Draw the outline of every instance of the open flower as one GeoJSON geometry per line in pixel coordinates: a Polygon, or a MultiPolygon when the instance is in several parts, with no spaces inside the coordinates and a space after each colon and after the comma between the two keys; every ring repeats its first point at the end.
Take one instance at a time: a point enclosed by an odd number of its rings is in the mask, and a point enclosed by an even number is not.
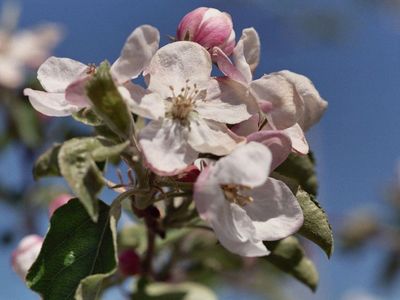
{"type": "MultiPolygon", "coordinates": [[[[43,63],[38,70],[38,79],[46,92],[29,89],[24,89],[24,95],[28,96],[31,103],[34,108],[43,114],[50,116],[67,116],[85,107],[90,106],[90,101],[86,95],[85,86],[92,76],[96,71],[95,65],[86,65],[80,62],[67,58],[51,57],[43,63]]],[[[127,40],[122,50],[121,55],[111,67],[111,72],[117,84],[122,85],[127,81],[137,77],[147,66],[152,56],[158,48],[159,38],[158,30],[151,26],[147,25],[143,25],[134,30],[127,40]]]]}
{"type": "Polygon", "coordinates": [[[28,235],[21,240],[17,247],[12,254],[12,266],[15,272],[24,280],[30,268],[38,256],[40,252],[43,242],[43,237],[36,235],[28,235]]]}
{"type": "Polygon", "coordinates": [[[270,254],[262,241],[272,241],[284,238],[296,232],[301,226],[303,222],[303,213],[296,198],[285,184],[278,180],[268,177],[272,160],[272,155],[269,149],[260,143],[251,142],[239,147],[229,155],[208,166],[200,175],[195,184],[194,199],[196,206],[201,218],[207,222],[213,229],[220,243],[231,252],[244,256],[261,256],[270,254]]]}
{"type": "Polygon", "coordinates": [[[310,149],[304,135],[304,131],[306,131],[313,125],[318,122],[325,111],[327,106],[327,101],[323,100],[310,80],[306,77],[286,70],[274,73],[264,75],[259,79],[253,81],[253,73],[259,62],[260,48],[260,43],[258,35],[254,28],[245,28],[240,39],[233,51],[232,58],[233,62],[224,54],[222,50],[215,48],[213,54],[218,65],[222,72],[230,78],[248,85],[250,91],[257,100],[269,123],[263,127],[262,130],[283,130],[290,138],[292,142],[293,151],[302,154],[307,154],[310,149]]]}
{"type": "Polygon", "coordinates": [[[235,33],[233,29],[232,19],[229,14],[225,13],[213,8],[201,7],[192,11],[183,17],[177,29],[177,40],[192,41],[198,43],[207,49],[211,54],[214,47],[219,47],[228,57],[232,52],[235,45],[235,33]]]}
{"type": "Polygon", "coordinates": [[[211,153],[217,155],[226,155],[246,139],[235,135],[229,130],[225,123],[234,124],[247,119],[258,110],[255,100],[249,97],[246,86],[228,79],[217,80],[211,77],[212,64],[209,53],[201,46],[192,42],[182,41],[169,44],[159,49],[152,59],[148,69],[150,79],[147,91],[135,85],[120,88],[121,93],[134,111],[143,116],[153,120],[139,133],[139,142],[149,167],[159,175],[174,175],[179,173],[194,161],[200,153],[211,153]]]}

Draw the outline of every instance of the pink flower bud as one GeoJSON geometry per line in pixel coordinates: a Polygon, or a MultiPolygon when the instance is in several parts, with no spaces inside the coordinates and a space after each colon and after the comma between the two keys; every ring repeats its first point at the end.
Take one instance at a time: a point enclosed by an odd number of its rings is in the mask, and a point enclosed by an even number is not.
{"type": "Polygon", "coordinates": [[[15,271],[24,281],[29,269],[32,265],[38,256],[42,246],[43,242],[43,237],[36,235],[28,235],[21,240],[17,247],[12,254],[12,266],[15,271]]]}
{"type": "Polygon", "coordinates": [[[227,56],[231,55],[235,46],[235,34],[233,27],[231,16],[226,13],[213,8],[200,7],[190,12],[184,16],[179,25],[177,31],[177,40],[183,40],[192,41],[198,43],[207,49],[210,53],[214,47],[219,47],[227,56]]]}
{"type": "Polygon", "coordinates": [[[50,202],[48,209],[49,217],[51,218],[54,213],[57,209],[65,204],[71,199],[74,197],[68,194],[61,194],[58,196],[50,202]]]}
{"type": "Polygon", "coordinates": [[[198,167],[194,165],[189,165],[191,166],[187,167],[183,173],[177,175],[177,181],[181,182],[185,182],[189,183],[191,182],[195,182],[201,171],[200,171],[198,167]]]}
{"type": "Polygon", "coordinates": [[[134,250],[130,249],[126,250],[125,250],[119,254],[119,269],[121,273],[125,276],[129,276],[138,274],[140,271],[140,258],[138,254],[134,250]]]}

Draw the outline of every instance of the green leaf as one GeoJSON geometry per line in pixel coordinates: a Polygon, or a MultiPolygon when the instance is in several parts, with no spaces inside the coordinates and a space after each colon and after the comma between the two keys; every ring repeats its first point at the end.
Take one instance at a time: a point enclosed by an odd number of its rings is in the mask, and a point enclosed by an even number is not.
{"type": "Polygon", "coordinates": [[[295,179],[302,188],[304,190],[308,192],[309,194],[316,195],[318,190],[318,182],[315,170],[314,159],[311,153],[307,156],[300,155],[290,154],[286,161],[279,166],[276,170],[276,172],[287,177],[295,179]]]}
{"type": "Polygon", "coordinates": [[[95,113],[94,113],[92,109],[88,108],[84,108],[79,111],[75,113],[72,114],[73,118],[78,121],[84,124],[91,126],[99,126],[103,124],[102,119],[101,121],[95,113]]]}
{"type": "Polygon", "coordinates": [[[40,294],[43,300],[73,299],[76,292],[76,299],[96,299],[102,279],[113,273],[117,268],[116,239],[116,222],[119,216],[118,211],[111,208],[98,199],[99,213],[98,223],[94,223],[78,199],[73,199],[56,211],[50,221],[50,227],[39,255],[27,275],[27,283],[30,288],[40,294]]]}
{"type": "Polygon", "coordinates": [[[62,145],[59,152],[58,159],[61,174],[65,179],[75,194],[80,200],[93,220],[96,222],[98,215],[97,197],[103,186],[103,179],[102,174],[91,156],[90,152],[99,142],[93,138],[86,138],[80,139],[78,138],[69,140],[62,145]]]}
{"type": "Polygon", "coordinates": [[[114,82],[110,73],[110,66],[108,62],[103,62],[98,68],[92,78],[87,85],[87,93],[93,105],[92,107],[96,114],[116,133],[125,140],[131,136],[133,127],[133,123],[132,116],[125,102],[122,98],[114,82]]]}
{"type": "Polygon", "coordinates": [[[265,256],[266,260],[281,270],[291,275],[301,282],[309,287],[313,291],[315,291],[317,287],[319,279],[318,273],[312,261],[307,258],[303,249],[297,238],[292,236],[282,240],[271,242],[264,242],[269,250],[271,251],[271,255],[265,256]]]}
{"type": "Polygon", "coordinates": [[[73,191],[78,197],[83,204],[94,221],[96,221],[97,215],[97,197],[103,186],[104,182],[102,172],[99,168],[99,163],[111,157],[118,155],[128,146],[128,142],[115,145],[104,139],[90,137],[88,138],[77,138],[69,140],[62,145],[59,151],[58,160],[61,174],[66,180],[73,191]]]}
{"type": "Polygon", "coordinates": [[[184,283],[175,284],[167,283],[154,283],[146,285],[145,291],[137,291],[132,295],[132,299],[151,300],[218,300],[214,292],[205,286],[192,282],[186,282],[184,283]]]}
{"type": "Polygon", "coordinates": [[[33,176],[36,181],[40,178],[50,176],[60,176],[60,172],[58,164],[58,156],[61,146],[60,144],[55,144],[41,155],[39,157],[36,161],[33,168],[33,176]]]}
{"type": "Polygon", "coordinates": [[[309,195],[306,191],[299,190],[296,195],[304,214],[304,221],[303,225],[299,231],[299,233],[308,239],[314,242],[323,249],[329,258],[332,254],[334,249],[333,235],[331,227],[328,221],[327,215],[314,197],[315,196],[309,195]]]}

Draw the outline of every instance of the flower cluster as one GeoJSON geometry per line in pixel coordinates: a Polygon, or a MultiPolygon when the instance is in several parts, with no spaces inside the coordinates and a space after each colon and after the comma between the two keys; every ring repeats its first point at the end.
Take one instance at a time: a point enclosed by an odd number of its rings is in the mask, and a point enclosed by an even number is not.
{"type": "MultiPolygon", "coordinates": [[[[269,251],[263,242],[279,240],[294,234],[303,225],[303,212],[294,194],[284,182],[272,177],[271,173],[292,153],[307,155],[309,148],[304,133],[320,119],[327,106],[309,79],[303,76],[286,70],[263,75],[260,79],[253,79],[253,74],[260,60],[260,40],[255,28],[246,28],[236,43],[231,16],[215,9],[199,8],[184,17],[178,27],[176,40],[164,46],[159,47],[160,35],[157,29],[148,25],[141,26],[132,32],[122,49],[120,57],[110,66],[109,73],[113,87],[136,120],[145,120],[141,126],[136,123],[128,138],[135,150],[135,163],[139,162],[147,173],[151,172],[153,177],[146,177],[147,185],[151,187],[152,178],[171,180],[175,182],[193,182],[193,199],[199,215],[214,231],[220,243],[231,252],[244,256],[268,256],[269,251]],[[224,76],[213,76],[213,62],[217,65],[224,76]],[[139,76],[143,76],[146,83],[146,88],[134,82],[139,76]]],[[[66,58],[51,57],[42,64],[38,71],[38,79],[45,91],[25,89],[24,93],[37,111],[49,116],[66,116],[75,114],[85,108],[97,112],[98,101],[87,91],[101,68],[66,58]]],[[[111,115],[109,119],[117,120],[120,116],[111,115]]]]}

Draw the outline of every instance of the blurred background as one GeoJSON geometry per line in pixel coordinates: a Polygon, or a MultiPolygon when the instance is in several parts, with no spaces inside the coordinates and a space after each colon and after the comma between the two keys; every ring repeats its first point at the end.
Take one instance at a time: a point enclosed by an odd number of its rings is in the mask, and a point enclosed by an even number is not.
{"type": "MultiPolygon", "coordinates": [[[[85,63],[99,63],[106,58],[111,62],[116,59],[126,38],[134,28],[142,24],[151,24],[160,29],[162,45],[168,42],[168,35],[175,35],[177,24],[186,13],[200,6],[214,7],[232,14],[237,37],[243,28],[254,26],[259,33],[262,45],[261,62],[255,74],[256,79],[265,73],[286,69],[303,74],[311,79],[321,94],[329,103],[327,112],[319,124],[309,132],[309,140],[316,157],[320,185],[319,200],[327,212],[335,232],[336,250],[330,261],[313,245],[308,249],[320,272],[320,285],[315,295],[290,277],[281,280],[284,299],[355,300],[400,299],[400,277],[395,278],[400,259],[398,243],[400,214],[397,201],[393,201],[396,190],[396,172],[400,151],[400,0],[305,0],[300,2],[284,0],[215,0],[211,1],[157,0],[136,1],[124,0],[68,1],[20,0],[21,13],[18,24],[20,30],[47,22],[56,23],[61,26],[64,37],[52,53],[57,56],[72,58],[85,63]],[[356,245],[348,245],[357,238],[361,241],[356,245]],[[382,230],[386,227],[384,236],[376,237],[382,230]],[[370,242],[365,239],[375,236],[370,242]]],[[[61,141],[71,136],[85,134],[85,128],[77,127],[69,118],[49,119],[38,119],[46,129],[45,137],[28,133],[35,121],[23,127],[18,121],[33,117],[16,113],[10,120],[3,105],[0,111],[0,276],[0,299],[38,299],[13,272],[10,265],[10,255],[18,242],[26,233],[36,232],[45,235],[48,222],[45,210],[37,207],[31,199],[41,198],[44,191],[37,191],[31,175],[33,159],[43,151],[50,142],[61,141]]],[[[265,299],[243,288],[233,289],[227,286],[216,288],[220,299],[265,299]]],[[[47,196],[60,191],[46,190],[47,196]]],[[[12,99],[6,101],[12,107],[12,99]]],[[[400,178],[397,184],[400,191],[400,178]]]]}

